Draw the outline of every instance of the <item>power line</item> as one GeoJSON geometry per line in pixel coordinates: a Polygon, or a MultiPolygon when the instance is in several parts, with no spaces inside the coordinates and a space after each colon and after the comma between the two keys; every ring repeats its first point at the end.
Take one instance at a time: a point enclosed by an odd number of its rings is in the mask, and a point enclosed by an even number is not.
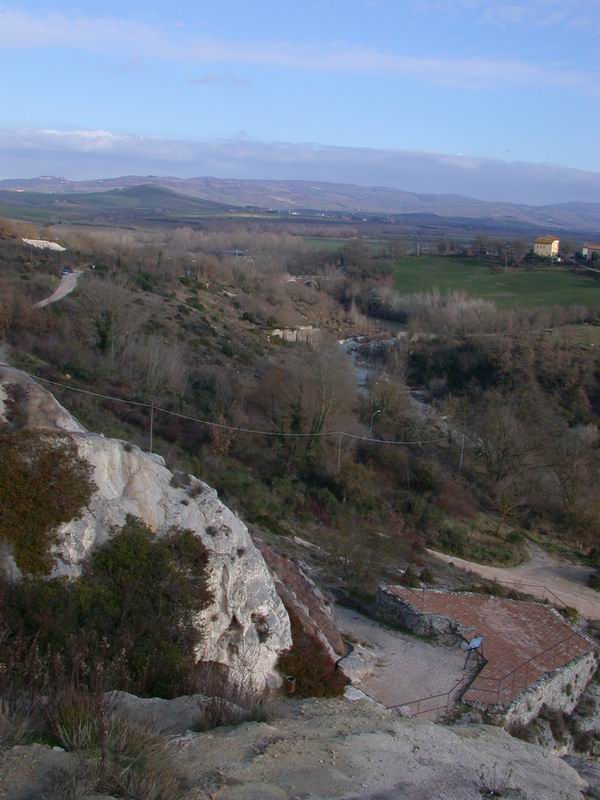
{"type": "Polygon", "coordinates": [[[280,432],[234,426],[198,418],[172,411],[149,403],[112,396],[55,381],[32,374],[31,377],[39,381],[68,390],[110,401],[123,403],[149,409],[153,415],[159,412],[178,418],[215,428],[236,432],[274,437],[303,438],[344,437],[378,444],[401,445],[420,445],[448,441],[448,436],[425,440],[421,439],[410,441],[403,441],[379,439],[343,431],[331,431],[304,433],[296,432],[280,432]]]}

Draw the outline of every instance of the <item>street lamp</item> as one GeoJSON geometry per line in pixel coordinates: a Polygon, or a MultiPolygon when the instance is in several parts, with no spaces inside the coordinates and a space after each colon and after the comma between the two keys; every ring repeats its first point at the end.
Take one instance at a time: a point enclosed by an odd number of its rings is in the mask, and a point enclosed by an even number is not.
{"type": "Polygon", "coordinates": [[[381,413],[381,409],[374,411],[372,415],[371,414],[370,427],[370,432],[372,435],[373,431],[373,424],[374,418],[376,415],[381,413]]]}

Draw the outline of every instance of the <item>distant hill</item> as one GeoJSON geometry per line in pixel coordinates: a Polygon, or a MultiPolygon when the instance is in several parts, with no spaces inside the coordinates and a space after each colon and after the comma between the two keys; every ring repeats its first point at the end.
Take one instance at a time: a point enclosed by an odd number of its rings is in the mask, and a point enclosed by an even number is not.
{"type": "Polygon", "coordinates": [[[78,209],[86,214],[96,208],[100,214],[128,210],[133,214],[150,213],[183,216],[249,207],[279,211],[323,211],[354,214],[419,215],[530,225],[552,232],[560,230],[589,232],[600,229],[600,203],[578,202],[539,206],[502,202],[490,202],[453,194],[418,194],[385,187],[370,187],[325,182],[286,180],[239,180],[208,177],[188,178],[149,176],[126,176],[88,181],[72,181],[51,175],[38,178],[21,180],[0,180],[0,204],[5,205],[68,209],[75,216],[78,209]]]}
{"type": "Polygon", "coordinates": [[[5,188],[10,181],[0,182],[0,216],[32,219],[42,221],[62,220],[71,221],[97,219],[104,220],[182,218],[191,218],[213,214],[224,213],[230,210],[227,205],[178,193],[162,186],[146,184],[96,191],[64,190],[68,182],[63,182],[63,192],[54,191],[60,179],[36,179],[26,186],[5,188]],[[45,191],[36,188],[40,180],[44,181],[45,191]]]}

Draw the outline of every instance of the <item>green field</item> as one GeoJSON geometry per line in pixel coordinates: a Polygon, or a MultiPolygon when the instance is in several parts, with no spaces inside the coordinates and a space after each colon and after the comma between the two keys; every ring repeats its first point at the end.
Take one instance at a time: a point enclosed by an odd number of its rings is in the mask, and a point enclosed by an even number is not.
{"type": "Polygon", "coordinates": [[[591,278],[575,274],[557,267],[528,271],[517,269],[504,272],[493,272],[488,265],[475,260],[428,256],[407,258],[394,262],[396,288],[403,293],[427,292],[436,289],[442,292],[462,291],[472,296],[479,297],[493,301],[501,308],[532,307],[555,305],[571,305],[600,306],[600,283],[591,278]]]}

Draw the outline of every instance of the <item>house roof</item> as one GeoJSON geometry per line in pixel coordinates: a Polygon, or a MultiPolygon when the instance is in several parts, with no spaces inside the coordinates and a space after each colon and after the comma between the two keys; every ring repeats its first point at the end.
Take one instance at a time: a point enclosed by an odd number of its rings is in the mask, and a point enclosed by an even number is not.
{"type": "Polygon", "coordinates": [[[554,236],[541,236],[536,239],[535,243],[538,244],[551,244],[555,242],[555,241],[559,241],[558,237],[554,236]]]}
{"type": "Polygon", "coordinates": [[[586,248],[594,250],[600,250],[600,243],[596,243],[586,242],[583,245],[584,248],[586,248]]]}

